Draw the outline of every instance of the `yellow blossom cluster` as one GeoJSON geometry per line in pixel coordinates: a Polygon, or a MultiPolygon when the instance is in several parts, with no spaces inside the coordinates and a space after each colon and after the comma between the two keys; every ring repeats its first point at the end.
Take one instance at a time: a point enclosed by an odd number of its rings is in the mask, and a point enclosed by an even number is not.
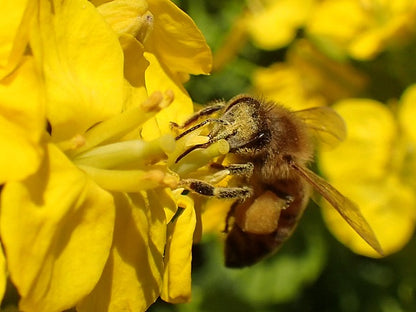
{"type": "Polygon", "coordinates": [[[7,279],[11,281],[19,295],[19,309],[23,311],[62,311],[76,306],[78,311],[144,311],[160,296],[168,302],[182,302],[190,299],[191,246],[196,220],[192,200],[175,189],[178,179],[166,166],[167,155],[175,150],[175,142],[169,130],[169,121],[182,122],[193,110],[193,103],[182,85],[191,74],[208,74],[211,67],[211,53],[202,35],[190,17],[168,0],[117,0],[111,1],[63,0],[19,0],[3,2],[0,33],[0,142],[2,149],[0,166],[1,194],[0,227],[1,246],[0,255],[0,297],[4,294],[7,279]]]}

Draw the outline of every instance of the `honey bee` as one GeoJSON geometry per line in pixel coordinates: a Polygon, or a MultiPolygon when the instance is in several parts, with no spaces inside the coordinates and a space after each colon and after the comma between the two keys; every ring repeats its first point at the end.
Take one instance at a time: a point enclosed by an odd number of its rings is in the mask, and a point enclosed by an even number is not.
{"type": "Polygon", "coordinates": [[[243,176],[246,184],[240,187],[217,187],[206,181],[195,179],[184,179],[182,183],[184,187],[202,195],[236,199],[230,210],[226,221],[225,260],[226,267],[242,267],[251,265],[277,250],[293,233],[308,203],[312,190],[316,191],[334,207],[351,227],[377,252],[382,254],[382,249],[374,233],[356,205],[307,167],[313,158],[315,138],[326,141],[330,139],[342,140],[345,135],[345,127],[342,119],[335,111],[328,107],[317,107],[299,111],[291,111],[277,103],[264,101],[248,95],[239,95],[226,102],[219,102],[202,110],[191,117],[181,126],[174,124],[176,128],[185,130],[176,137],[177,140],[202,127],[208,127],[208,142],[194,145],[177,157],[177,162],[194,150],[207,147],[223,138],[229,143],[232,165],[214,163],[212,167],[229,170],[230,174],[243,176]]]}

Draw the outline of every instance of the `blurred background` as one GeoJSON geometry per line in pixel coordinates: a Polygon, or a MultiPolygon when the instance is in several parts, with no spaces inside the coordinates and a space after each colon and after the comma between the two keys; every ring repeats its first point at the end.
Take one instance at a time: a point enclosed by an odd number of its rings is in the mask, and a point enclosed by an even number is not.
{"type": "Polygon", "coordinates": [[[294,235],[277,254],[249,268],[238,270],[225,268],[223,263],[222,242],[218,233],[205,231],[201,242],[194,247],[192,301],[186,304],[170,305],[161,301],[151,306],[150,311],[228,311],[381,311],[385,312],[416,311],[416,241],[413,234],[416,217],[415,181],[416,111],[416,26],[416,1],[337,0],[325,1],[300,0],[240,1],[176,0],[176,4],[190,15],[205,36],[214,54],[214,69],[210,76],[191,77],[186,86],[193,100],[200,105],[218,99],[228,99],[240,93],[256,94],[270,98],[294,109],[323,105],[332,106],[344,115],[351,134],[341,154],[336,152],[319,153],[317,170],[341,190],[360,204],[386,251],[386,257],[379,258],[355,241],[344,228],[331,219],[330,212],[311,203],[304,215],[294,235]],[[341,155],[350,155],[344,160],[341,155]]]}

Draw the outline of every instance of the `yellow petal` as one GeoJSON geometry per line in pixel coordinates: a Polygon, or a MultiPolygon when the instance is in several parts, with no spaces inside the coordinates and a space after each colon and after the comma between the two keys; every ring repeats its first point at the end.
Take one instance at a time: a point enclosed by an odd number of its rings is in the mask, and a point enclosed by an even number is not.
{"type": "Polygon", "coordinates": [[[335,149],[328,151],[329,150],[321,151],[320,156],[320,167],[330,180],[335,180],[346,179],[350,181],[369,179],[378,179],[383,178],[388,169],[388,165],[391,159],[391,154],[395,137],[397,133],[396,124],[392,114],[386,106],[374,100],[358,99],[348,99],[337,103],[334,107],[337,111],[345,120],[347,129],[347,139],[335,149]]]}
{"type": "Polygon", "coordinates": [[[360,35],[356,37],[349,48],[351,55],[357,59],[366,60],[372,58],[387,46],[392,46],[399,47],[414,37],[414,33],[416,12],[416,4],[410,0],[379,3],[374,2],[368,5],[366,9],[370,13],[367,20],[372,20],[368,29],[364,29],[360,35]]]}
{"type": "Polygon", "coordinates": [[[294,38],[299,27],[303,24],[311,9],[314,1],[312,0],[281,0],[277,1],[270,1],[270,5],[269,5],[259,12],[253,12],[252,16],[248,21],[248,28],[256,45],[264,49],[271,50],[280,48],[290,43],[294,38]]]}
{"type": "Polygon", "coordinates": [[[163,257],[166,240],[166,225],[164,207],[154,200],[157,196],[148,197],[145,192],[126,195],[119,193],[114,194],[116,206],[116,220],[112,252],[99,282],[93,291],[78,305],[78,311],[144,311],[159,297],[162,280],[163,268],[163,257]]]}
{"type": "Polygon", "coordinates": [[[363,7],[358,1],[352,0],[337,0],[333,1],[326,1],[320,2],[314,10],[313,15],[308,24],[308,30],[313,33],[319,35],[321,34],[332,37],[340,41],[341,43],[352,39],[366,22],[366,16],[363,11],[363,7]]]}
{"type": "Polygon", "coordinates": [[[313,96],[317,97],[319,95],[323,96],[331,104],[339,99],[350,98],[361,92],[366,85],[367,77],[348,62],[341,62],[330,57],[318,49],[309,41],[305,39],[300,39],[293,44],[288,51],[287,56],[287,61],[293,68],[297,70],[298,74],[301,78],[302,83],[302,87],[307,93],[305,97],[307,99],[313,96]]]}
{"type": "Polygon", "coordinates": [[[257,93],[285,106],[291,109],[296,110],[325,105],[326,101],[323,96],[320,96],[316,94],[308,94],[306,89],[304,87],[302,74],[297,68],[286,63],[276,63],[266,68],[261,68],[256,71],[253,76],[254,85],[257,93]]]}
{"type": "Polygon", "coordinates": [[[45,131],[46,124],[42,91],[43,87],[40,76],[37,72],[32,58],[26,58],[17,70],[0,82],[0,144],[2,151],[0,155],[0,184],[10,181],[14,181],[22,179],[36,171],[40,163],[42,156],[42,149],[39,145],[42,133],[45,131]]]}
{"type": "Polygon", "coordinates": [[[206,42],[204,37],[191,18],[176,6],[172,1],[166,0],[148,0],[149,8],[154,17],[154,30],[146,42],[146,46],[149,46],[149,51],[157,55],[161,63],[167,66],[172,73],[207,74],[211,71],[212,61],[212,56],[211,51],[206,42]]]}
{"type": "Polygon", "coordinates": [[[149,140],[155,139],[159,137],[163,134],[170,133],[170,121],[181,123],[193,113],[193,105],[192,101],[180,82],[167,73],[154,54],[149,53],[145,53],[146,58],[150,64],[146,71],[145,77],[147,90],[149,94],[155,91],[162,91],[171,90],[174,94],[174,101],[166,108],[156,115],[156,118],[154,118],[145,123],[143,127],[142,135],[144,139],[149,140]]]}
{"type": "Polygon", "coordinates": [[[414,35],[416,8],[414,1],[368,1],[346,0],[334,0],[332,1],[321,1],[315,10],[314,14],[310,20],[308,27],[308,31],[311,36],[320,43],[323,43],[325,48],[329,51],[332,49],[347,52],[356,59],[367,60],[373,57],[388,46],[398,46],[412,39],[414,35]]]}
{"type": "Polygon", "coordinates": [[[416,88],[416,84],[413,84],[406,89],[402,96],[401,101],[401,106],[399,112],[399,121],[403,128],[405,133],[412,142],[416,145],[416,88]]]}
{"type": "Polygon", "coordinates": [[[20,62],[28,42],[30,26],[37,6],[37,2],[29,0],[17,0],[15,1],[1,1],[2,12],[0,22],[0,79],[1,79],[8,75],[20,62]]]}
{"type": "MultiPolygon", "coordinates": [[[[416,220],[416,197],[413,189],[402,183],[395,176],[391,176],[377,182],[371,181],[366,181],[351,183],[346,179],[330,182],[336,187],[345,195],[358,204],[361,210],[363,215],[369,223],[376,235],[383,249],[385,256],[398,251],[409,241],[413,234],[416,220]]],[[[323,217],[329,229],[342,243],[346,245],[356,253],[372,257],[380,257],[361,237],[360,238],[329,204],[324,204],[322,207],[323,217]]]]}
{"type": "Polygon", "coordinates": [[[356,59],[363,60],[369,60],[375,57],[384,47],[386,39],[386,34],[378,29],[369,31],[360,35],[352,42],[348,48],[349,54],[356,59]]]}
{"type": "Polygon", "coordinates": [[[140,32],[146,32],[140,29],[146,26],[146,16],[142,16],[148,11],[148,6],[146,1],[142,0],[113,0],[100,5],[97,9],[104,17],[114,30],[117,34],[129,34],[136,36],[140,32]]]}
{"type": "Polygon", "coordinates": [[[196,222],[196,218],[192,200],[188,196],[179,203],[179,207],[183,209],[181,213],[168,224],[168,231],[169,235],[166,248],[165,257],[165,268],[161,298],[166,301],[172,303],[179,303],[189,301],[191,296],[191,272],[192,250],[193,238],[196,222]]]}
{"type": "Polygon", "coordinates": [[[44,161],[38,172],[21,183],[7,183],[2,192],[1,227],[1,235],[7,256],[7,261],[11,279],[21,295],[20,309],[27,311],[62,311],[73,306],[90,292],[100,277],[110,250],[114,221],[114,206],[112,198],[108,193],[99,188],[79,170],[53,145],[49,145],[44,161]]]}
{"type": "Polygon", "coordinates": [[[312,15],[308,22],[307,30],[310,35],[329,45],[331,49],[336,49],[345,50],[350,42],[358,36],[362,30],[367,28],[370,22],[368,17],[363,10],[363,6],[359,1],[353,0],[333,0],[331,1],[322,1],[316,6],[312,15]]]}
{"type": "Polygon", "coordinates": [[[203,231],[205,233],[209,232],[217,234],[221,233],[225,228],[227,215],[233,203],[233,201],[222,200],[213,198],[208,200],[207,200],[203,208],[202,219],[203,231]]]}
{"type": "Polygon", "coordinates": [[[52,1],[53,10],[49,1],[42,0],[39,14],[32,32],[31,44],[34,56],[39,60],[45,77],[48,102],[48,119],[52,125],[52,136],[55,141],[67,139],[83,132],[98,122],[108,118],[121,110],[123,99],[123,54],[117,36],[90,2],[85,0],[63,1],[52,1]]]}
{"type": "Polygon", "coordinates": [[[402,166],[401,175],[408,183],[414,187],[416,187],[416,182],[415,178],[416,172],[416,100],[416,84],[413,84],[406,89],[401,98],[400,103],[400,107],[398,113],[398,119],[402,130],[403,130],[400,143],[402,144],[401,155],[397,153],[398,160],[403,162],[402,166]]]}
{"type": "Polygon", "coordinates": [[[145,97],[143,97],[145,90],[145,72],[149,64],[149,63],[144,56],[144,47],[133,37],[129,35],[121,35],[119,39],[124,52],[124,74],[126,79],[133,88],[143,88],[138,92],[142,92],[142,96],[137,100],[132,99],[133,105],[138,105],[143,102],[145,97]]]}

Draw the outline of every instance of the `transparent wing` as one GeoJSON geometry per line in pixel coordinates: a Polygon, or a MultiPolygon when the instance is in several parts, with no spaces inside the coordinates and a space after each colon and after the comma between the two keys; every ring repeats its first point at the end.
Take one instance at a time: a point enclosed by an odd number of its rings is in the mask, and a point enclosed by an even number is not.
{"type": "Polygon", "coordinates": [[[383,251],[373,231],[361,213],[357,205],[343,195],[322,178],[317,175],[309,169],[299,166],[296,163],[292,162],[290,164],[298,173],[302,177],[318,191],[339,213],[348,224],[376,251],[381,255],[383,255],[383,251]]]}
{"type": "Polygon", "coordinates": [[[336,146],[340,142],[344,140],[346,136],[346,127],[343,119],[339,115],[336,111],[329,107],[325,106],[320,106],[294,112],[296,115],[303,120],[308,127],[310,134],[315,139],[320,143],[324,143],[332,147],[336,146]]]}

